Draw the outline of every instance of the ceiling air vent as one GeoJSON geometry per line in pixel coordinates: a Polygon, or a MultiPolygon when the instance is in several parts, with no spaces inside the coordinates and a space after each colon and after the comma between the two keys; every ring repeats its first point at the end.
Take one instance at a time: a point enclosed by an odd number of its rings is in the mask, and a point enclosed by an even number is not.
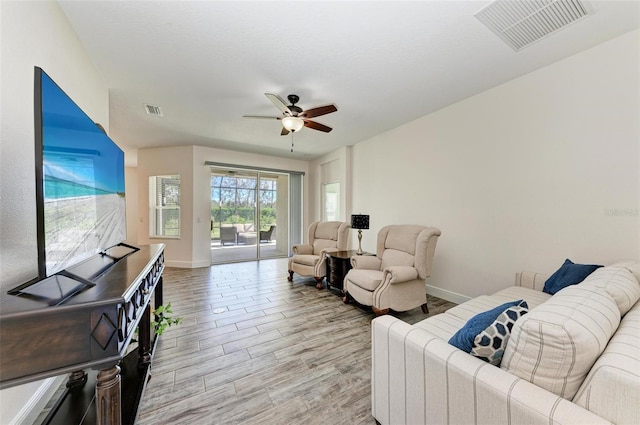
{"type": "Polygon", "coordinates": [[[592,14],[593,10],[587,2],[578,0],[496,0],[477,12],[475,16],[492,31],[516,51],[520,50],[534,42],[549,35],[570,24],[592,14]]]}
{"type": "Polygon", "coordinates": [[[147,114],[157,116],[163,116],[163,114],[161,109],[159,106],[155,106],[147,104],[145,104],[145,109],[147,114]]]}

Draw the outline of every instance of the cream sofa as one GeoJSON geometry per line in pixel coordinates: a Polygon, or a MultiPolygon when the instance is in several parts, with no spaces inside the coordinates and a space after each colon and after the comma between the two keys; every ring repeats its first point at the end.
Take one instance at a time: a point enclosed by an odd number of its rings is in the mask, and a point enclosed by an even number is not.
{"type": "Polygon", "coordinates": [[[596,270],[580,283],[563,289],[552,296],[541,291],[548,276],[530,272],[518,273],[515,285],[492,294],[478,297],[413,325],[390,316],[382,316],[372,320],[372,414],[380,424],[513,424],[640,424],[640,290],[640,262],[621,262],[596,270]],[[496,367],[449,344],[448,340],[473,316],[507,302],[524,298],[530,311],[516,321],[506,345],[500,366],[496,367]]]}

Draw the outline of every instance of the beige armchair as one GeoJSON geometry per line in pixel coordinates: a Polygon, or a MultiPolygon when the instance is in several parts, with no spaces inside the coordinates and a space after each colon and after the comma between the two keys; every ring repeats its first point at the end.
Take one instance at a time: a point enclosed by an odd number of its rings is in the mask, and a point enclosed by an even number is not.
{"type": "Polygon", "coordinates": [[[328,222],[315,222],[310,225],[308,231],[308,244],[297,244],[292,246],[293,256],[289,258],[288,268],[289,274],[288,280],[292,282],[294,272],[302,276],[313,276],[316,280],[316,285],[320,290],[323,286],[322,281],[326,273],[326,259],[325,252],[333,252],[346,250],[348,242],[348,235],[350,227],[348,223],[337,221],[330,221],[328,222]]]}
{"type": "Polygon", "coordinates": [[[352,299],[363,305],[371,306],[376,315],[386,314],[391,309],[395,311],[406,311],[420,306],[425,314],[429,312],[426,302],[426,278],[430,276],[437,240],[442,232],[437,228],[414,225],[390,225],[382,228],[378,234],[377,241],[376,256],[359,255],[351,258],[352,269],[346,275],[344,281],[344,302],[348,303],[352,299]]]}

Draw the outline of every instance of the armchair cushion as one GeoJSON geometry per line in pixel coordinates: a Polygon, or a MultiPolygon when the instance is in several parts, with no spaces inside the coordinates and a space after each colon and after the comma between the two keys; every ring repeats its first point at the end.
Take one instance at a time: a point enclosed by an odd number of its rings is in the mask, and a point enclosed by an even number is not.
{"type": "Polygon", "coordinates": [[[316,255],[321,255],[322,251],[329,248],[336,248],[336,244],[335,240],[321,239],[316,239],[313,243],[313,253],[316,255]]]}
{"type": "Polygon", "coordinates": [[[298,254],[297,256],[296,254],[296,263],[309,266],[315,266],[318,261],[320,260],[320,256],[311,254],[309,255],[302,254],[298,254]]]}
{"type": "Polygon", "coordinates": [[[353,269],[348,272],[351,282],[357,282],[357,286],[367,290],[368,291],[374,291],[380,284],[384,276],[383,272],[378,270],[362,269],[353,269]]]}
{"type": "Polygon", "coordinates": [[[315,239],[324,239],[336,241],[338,240],[338,233],[339,229],[343,223],[338,221],[332,221],[328,222],[318,222],[315,232],[315,239]]]}
{"type": "Polygon", "coordinates": [[[394,265],[410,266],[413,267],[415,263],[415,259],[414,255],[407,252],[394,249],[385,249],[385,250],[382,256],[382,263],[381,267],[384,268],[394,265]]]}

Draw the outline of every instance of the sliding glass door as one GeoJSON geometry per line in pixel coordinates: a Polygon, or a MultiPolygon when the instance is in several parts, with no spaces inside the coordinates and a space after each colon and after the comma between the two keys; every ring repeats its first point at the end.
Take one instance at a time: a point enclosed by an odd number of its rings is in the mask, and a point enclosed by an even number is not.
{"type": "Polygon", "coordinates": [[[211,260],[213,264],[271,258],[287,256],[289,241],[288,229],[289,225],[289,175],[285,174],[249,170],[211,167],[211,260]]]}

